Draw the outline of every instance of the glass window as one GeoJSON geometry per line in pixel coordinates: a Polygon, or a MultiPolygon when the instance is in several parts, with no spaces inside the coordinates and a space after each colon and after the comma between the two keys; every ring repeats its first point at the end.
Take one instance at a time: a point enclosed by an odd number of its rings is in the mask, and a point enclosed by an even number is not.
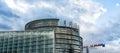
{"type": "Polygon", "coordinates": [[[56,39],[56,43],[69,43],[71,41],[64,39],[56,39]]]}
{"type": "Polygon", "coordinates": [[[56,38],[62,38],[67,39],[71,39],[71,35],[67,35],[61,34],[56,34],[56,38]]]}
{"type": "MultiPolygon", "coordinates": [[[[6,50],[6,51],[10,51],[11,52],[11,51],[16,51],[17,53],[23,53],[24,51],[25,53],[29,53],[29,50],[31,53],[38,52],[40,53],[40,52],[43,52],[43,49],[45,51],[44,49],[46,49],[47,52],[45,53],[54,52],[52,51],[54,46],[53,44],[53,40],[55,40],[53,39],[54,37],[53,31],[45,31],[46,32],[42,31],[42,32],[35,32],[35,33],[38,33],[38,34],[31,33],[31,34],[26,32],[16,32],[16,33],[10,33],[10,34],[9,33],[3,36],[3,38],[1,38],[2,35],[0,35],[0,51],[4,49],[4,52],[6,50]],[[12,36],[7,37],[8,34],[12,36]],[[29,36],[29,34],[31,35],[29,36]],[[6,36],[5,38],[4,36],[6,36]],[[39,51],[40,49],[41,51],[39,51]],[[46,43],[44,44],[44,43],[46,43]],[[3,48],[3,47],[5,47],[3,48]],[[52,33],[51,32],[52,32],[52,33]],[[49,34],[49,35],[48,35],[49,34]],[[34,51],[33,51],[34,50],[34,51]]],[[[34,32],[34,31],[31,31],[34,32]]],[[[6,32],[7,33],[7,32],[6,32]]],[[[1,33],[0,33],[1,34],[1,33]]]]}

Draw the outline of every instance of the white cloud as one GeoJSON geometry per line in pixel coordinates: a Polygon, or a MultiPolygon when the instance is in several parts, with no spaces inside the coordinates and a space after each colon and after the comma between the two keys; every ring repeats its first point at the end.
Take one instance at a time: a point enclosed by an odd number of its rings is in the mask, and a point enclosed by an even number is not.
{"type": "MultiPolygon", "coordinates": [[[[61,1],[57,2],[57,0],[48,1],[44,0],[39,0],[28,3],[30,2],[26,0],[16,0],[18,1],[14,0],[5,0],[5,1],[9,8],[11,8],[13,12],[20,16],[21,17],[19,22],[22,23],[20,22],[25,23],[22,25],[25,25],[26,21],[31,21],[29,20],[37,19],[41,17],[44,17],[42,18],[49,16],[54,17],[58,16],[56,17],[63,18],[70,18],[70,19],[75,21],[79,23],[81,25],[81,29],[82,33],[94,33],[99,30],[96,26],[96,21],[99,17],[99,16],[105,12],[106,12],[106,9],[102,7],[99,3],[95,2],[94,2],[91,0],[75,0],[63,1],[65,2],[61,1]]],[[[13,29],[16,29],[16,27],[13,27],[13,29]]]]}
{"type": "Polygon", "coordinates": [[[109,44],[106,44],[106,47],[100,48],[99,47],[97,51],[101,51],[101,53],[105,53],[103,52],[108,53],[119,53],[120,52],[119,48],[120,50],[120,45],[119,47],[120,43],[120,39],[117,39],[112,41],[106,42],[109,44]]]}
{"type": "Polygon", "coordinates": [[[120,51],[119,52],[120,47],[119,46],[107,45],[106,43],[106,47],[96,47],[96,49],[91,49],[91,52],[94,53],[92,52],[97,53],[119,53],[120,51]]]}
{"type": "Polygon", "coordinates": [[[119,44],[120,46],[120,39],[116,39],[112,41],[107,42],[110,43],[108,44],[115,46],[120,48],[119,44]],[[113,44],[114,44],[115,45],[113,45],[113,44]]]}
{"type": "Polygon", "coordinates": [[[19,3],[18,1],[16,4],[14,0],[5,0],[5,1],[8,6],[9,7],[14,10],[17,11],[24,13],[27,11],[27,7],[28,5],[24,3],[19,3]]]}
{"type": "Polygon", "coordinates": [[[120,7],[120,3],[116,3],[117,8],[119,5],[120,7]]]}
{"type": "MultiPolygon", "coordinates": [[[[44,1],[40,0],[42,1],[37,1],[37,2],[32,4],[26,3],[25,4],[24,0],[20,1],[21,0],[14,1],[16,0],[8,0],[10,1],[5,0],[5,1],[10,8],[16,11],[19,11],[16,13],[21,12],[22,14],[26,14],[29,13],[27,12],[32,13],[31,11],[39,11],[39,9],[45,8],[54,9],[55,10],[57,14],[71,18],[76,18],[76,17],[84,21],[85,22],[95,23],[97,19],[98,17],[99,19],[99,17],[102,13],[106,11],[106,9],[98,5],[100,4],[93,2],[90,0],[84,0],[86,1],[80,0],[76,0],[72,1],[74,0],[70,0],[66,2],[65,1],[66,5],[62,6],[59,5],[61,4],[56,4],[59,2],[56,2],[52,3],[44,1]]],[[[52,0],[55,1],[57,0],[52,0]]],[[[64,3],[60,3],[62,4],[64,3]]]]}

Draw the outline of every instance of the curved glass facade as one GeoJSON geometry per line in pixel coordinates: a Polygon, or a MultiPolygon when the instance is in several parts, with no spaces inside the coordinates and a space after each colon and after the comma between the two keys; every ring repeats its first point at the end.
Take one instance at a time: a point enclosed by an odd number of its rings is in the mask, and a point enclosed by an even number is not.
{"type": "Polygon", "coordinates": [[[39,20],[30,22],[26,25],[25,29],[28,30],[53,30],[55,33],[55,53],[69,53],[69,49],[71,49],[72,48],[74,52],[75,53],[82,53],[82,47],[81,49],[83,42],[82,44],[82,39],[79,35],[79,29],[71,27],[65,26],[60,26],[59,23],[59,19],[42,19],[44,20],[39,20]],[[36,22],[39,23],[44,23],[40,25],[38,24],[36,24],[36,22]],[[33,23],[35,24],[32,24],[33,23]]]}
{"type": "Polygon", "coordinates": [[[16,31],[12,32],[14,31],[8,32],[0,32],[0,53],[54,53],[54,31],[45,31],[41,30],[43,31],[16,31]]]}
{"type": "Polygon", "coordinates": [[[28,28],[32,29],[33,27],[33,29],[39,27],[40,27],[44,26],[42,27],[47,26],[57,26],[58,24],[58,20],[60,19],[39,19],[41,20],[36,20],[28,23],[26,24],[25,29],[30,29],[28,28]]]}
{"type": "Polygon", "coordinates": [[[59,19],[41,19],[39,20],[32,21],[28,23],[27,23],[25,27],[25,31],[1,31],[0,34],[0,53],[70,53],[71,50],[72,52],[73,53],[82,53],[82,48],[81,48],[83,43],[82,42],[82,37],[79,36],[79,29],[77,28],[72,27],[73,23],[72,25],[71,21],[69,26],[65,24],[67,23],[65,22],[64,21],[64,26],[60,26],[59,21],[59,19]]]}

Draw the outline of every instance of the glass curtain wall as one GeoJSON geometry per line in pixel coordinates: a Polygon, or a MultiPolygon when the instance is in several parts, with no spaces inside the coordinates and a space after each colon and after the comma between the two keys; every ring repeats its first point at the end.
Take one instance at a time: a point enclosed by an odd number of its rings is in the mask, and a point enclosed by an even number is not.
{"type": "Polygon", "coordinates": [[[82,49],[82,48],[79,47],[82,46],[82,39],[79,35],[79,31],[77,29],[64,27],[57,27],[56,33],[55,31],[56,37],[55,35],[56,39],[55,41],[56,43],[56,53],[69,53],[69,49],[71,49],[72,48],[75,53],[81,53],[82,49]]]}
{"type": "Polygon", "coordinates": [[[69,53],[69,49],[73,48],[71,49],[75,50],[72,52],[77,53],[82,53],[82,48],[81,48],[83,43],[82,42],[82,38],[79,33],[79,30],[77,25],[71,22],[67,23],[65,20],[64,23],[59,21],[59,19],[41,19],[39,20],[35,20],[30,22],[26,24],[25,29],[28,30],[54,30],[55,34],[55,53],[69,53]],[[63,25],[60,24],[63,23],[63,25]],[[73,27],[74,26],[76,27],[73,27]]]}
{"type": "Polygon", "coordinates": [[[14,32],[0,32],[0,53],[54,53],[54,32],[52,31],[18,31],[14,32]]]}

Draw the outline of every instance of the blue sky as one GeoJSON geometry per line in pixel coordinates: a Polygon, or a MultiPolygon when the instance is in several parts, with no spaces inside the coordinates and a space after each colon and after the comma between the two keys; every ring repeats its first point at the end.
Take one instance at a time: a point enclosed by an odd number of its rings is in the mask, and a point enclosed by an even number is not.
{"type": "Polygon", "coordinates": [[[120,46],[120,34],[119,36],[120,29],[119,31],[120,25],[120,10],[119,12],[120,6],[120,1],[118,0],[0,0],[0,31],[9,31],[24,30],[24,26],[27,22],[38,19],[47,18],[56,18],[56,17],[63,20],[64,19],[68,21],[72,20],[80,25],[80,29],[81,31],[80,33],[83,38],[84,42],[84,45],[88,45],[100,43],[105,43],[106,45],[107,46],[103,48],[101,47],[91,48],[91,53],[119,53],[120,46]]]}

